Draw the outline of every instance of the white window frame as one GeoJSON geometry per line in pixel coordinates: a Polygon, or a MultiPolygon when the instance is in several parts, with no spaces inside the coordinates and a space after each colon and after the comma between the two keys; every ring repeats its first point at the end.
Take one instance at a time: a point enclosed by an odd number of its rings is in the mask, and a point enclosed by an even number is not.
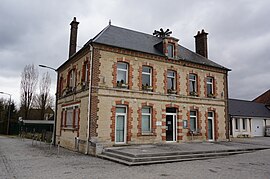
{"type": "Polygon", "coordinates": [[[152,133],[152,107],[147,106],[143,106],[142,109],[142,113],[141,126],[142,134],[147,134],[152,133]],[[143,131],[143,116],[149,116],[149,124],[150,128],[149,131],[143,131]],[[143,108],[147,108],[151,110],[150,111],[149,113],[143,113],[143,108]]]}
{"type": "Polygon", "coordinates": [[[189,92],[194,92],[196,93],[197,91],[197,75],[192,73],[190,73],[189,76],[189,92]],[[194,83],[194,90],[196,91],[193,91],[193,89],[191,89],[191,85],[193,81],[194,83]],[[193,77],[194,75],[195,79],[191,78],[192,75],[193,77]]]}
{"type": "Polygon", "coordinates": [[[149,87],[152,87],[152,70],[153,72],[152,67],[146,66],[142,66],[142,83],[143,81],[143,76],[146,75],[150,76],[150,78],[149,87]],[[150,69],[150,72],[144,72],[143,69],[144,67],[150,69]]]}
{"type": "Polygon", "coordinates": [[[206,89],[207,91],[207,95],[214,94],[214,87],[213,89],[214,82],[214,78],[209,76],[209,78],[208,76],[206,81],[207,85],[206,89]],[[212,85],[211,86],[212,93],[211,94],[208,90],[208,85],[212,85]],[[210,81],[207,80],[210,79],[210,81]]]}
{"type": "Polygon", "coordinates": [[[115,144],[126,144],[127,132],[127,106],[121,105],[117,105],[115,109],[115,113],[116,111],[115,116],[115,144]],[[117,142],[116,140],[117,124],[117,116],[124,116],[124,124],[125,122],[124,127],[124,141],[122,142],[117,142]],[[125,113],[121,113],[117,112],[117,108],[125,108],[125,113]]]}
{"type": "MultiPolygon", "coordinates": [[[[176,72],[172,70],[167,70],[167,83],[168,85],[168,80],[169,82],[168,77],[170,80],[173,79],[173,87],[175,88],[171,90],[176,90],[176,72]],[[173,72],[174,75],[172,76],[169,75],[169,72],[173,72]]],[[[167,85],[167,91],[168,89],[169,91],[168,87],[167,85]]]]}
{"type": "MultiPolygon", "coordinates": [[[[118,77],[118,71],[124,71],[125,73],[126,83],[124,84],[128,84],[128,74],[129,76],[128,72],[129,64],[124,62],[117,62],[117,79],[118,77]],[[126,65],[126,69],[120,68],[118,68],[118,64],[125,64],[126,65]]],[[[118,82],[121,83],[121,81],[118,82]]]]}
{"type": "Polygon", "coordinates": [[[168,58],[174,58],[174,44],[168,43],[167,48],[168,54],[168,58]],[[170,57],[169,48],[169,47],[173,48],[172,49],[172,53],[170,57]]]}
{"type": "MultiPolygon", "coordinates": [[[[198,116],[197,112],[198,114],[197,110],[191,110],[190,112],[190,123],[191,125],[191,118],[195,118],[195,127],[194,132],[198,130],[198,119],[197,114],[198,116]],[[193,115],[191,115],[191,112],[195,112],[195,116],[193,115]]],[[[191,130],[191,126],[190,125],[190,130],[191,130]]]]}
{"type": "Polygon", "coordinates": [[[215,137],[214,128],[215,128],[214,124],[215,126],[214,120],[215,116],[215,112],[211,111],[208,111],[207,116],[208,116],[208,120],[209,118],[212,122],[212,135],[213,139],[210,139],[210,141],[214,141],[215,137]],[[209,116],[209,113],[212,113],[212,116],[209,116]]]}
{"type": "Polygon", "coordinates": [[[240,130],[240,122],[239,118],[235,118],[234,121],[235,119],[235,130],[238,131],[240,130]]]}
{"type": "Polygon", "coordinates": [[[89,81],[89,75],[88,74],[89,70],[88,66],[88,62],[87,61],[84,65],[84,69],[85,75],[84,73],[85,77],[84,75],[84,81],[87,82],[89,81]]]}
{"type": "Polygon", "coordinates": [[[69,73],[69,87],[75,87],[75,69],[72,69],[69,73]]]}

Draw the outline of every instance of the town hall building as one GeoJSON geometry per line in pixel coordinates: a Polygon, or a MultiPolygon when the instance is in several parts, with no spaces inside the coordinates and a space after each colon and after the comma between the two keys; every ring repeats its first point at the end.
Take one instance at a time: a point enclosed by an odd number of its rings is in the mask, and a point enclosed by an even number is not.
{"type": "Polygon", "coordinates": [[[163,143],[179,143],[189,141],[222,141],[229,137],[228,128],[228,69],[208,59],[207,34],[204,30],[198,32],[195,36],[195,52],[180,45],[181,40],[171,36],[171,31],[156,31],[154,35],[144,33],[115,26],[110,24],[94,37],[87,42],[81,49],[76,52],[78,23],[75,17],[71,23],[71,28],[69,52],[69,59],[58,68],[56,137],[62,147],[86,153],[96,154],[96,147],[105,147],[136,144],[163,143]]]}

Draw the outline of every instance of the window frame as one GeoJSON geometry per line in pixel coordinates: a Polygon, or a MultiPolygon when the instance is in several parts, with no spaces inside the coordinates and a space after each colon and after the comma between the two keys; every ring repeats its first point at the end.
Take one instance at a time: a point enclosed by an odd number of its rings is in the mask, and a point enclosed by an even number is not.
{"type": "Polygon", "coordinates": [[[235,118],[235,130],[237,131],[241,130],[238,128],[240,127],[239,124],[240,121],[239,118],[235,118]]]}
{"type": "Polygon", "coordinates": [[[152,132],[152,107],[150,106],[143,106],[141,109],[141,131],[142,135],[147,134],[151,134],[152,132]],[[143,131],[143,116],[148,116],[149,118],[149,131],[143,131]],[[149,109],[149,113],[145,113],[144,114],[143,109],[147,109],[145,108],[149,109]]]}
{"type": "Polygon", "coordinates": [[[68,87],[74,88],[76,84],[76,78],[75,69],[71,69],[68,74],[68,87]]]}
{"type": "Polygon", "coordinates": [[[196,74],[190,73],[189,76],[189,93],[192,94],[192,93],[197,94],[198,88],[197,90],[198,87],[198,83],[197,85],[198,81],[197,78],[198,80],[198,78],[196,74]],[[195,78],[196,79],[191,79],[191,76],[194,76],[195,78]],[[191,89],[191,84],[192,86],[194,89],[195,90],[191,89]],[[193,85],[194,82],[194,87],[193,85]]]}
{"type": "Polygon", "coordinates": [[[129,81],[129,64],[124,62],[117,62],[116,65],[116,70],[117,68],[116,73],[116,80],[117,84],[121,84],[121,86],[124,85],[128,85],[129,81]],[[119,74],[118,72],[120,71],[125,72],[125,81],[126,81],[125,83],[121,83],[121,81],[118,81],[119,74]],[[119,69],[118,64],[122,64],[126,65],[126,69],[120,68],[119,69]]]}
{"type": "Polygon", "coordinates": [[[242,127],[243,131],[247,131],[247,118],[242,118],[242,127]]]}
{"type": "Polygon", "coordinates": [[[172,70],[167,70],[167,76],[166,74],[167,82],[167,87],[166,85],[167,91],[169,90],[176,91],[176,78],[177,74],[176,76],[176,71],[172,70]],[[169,78],[170,80],[173,79],[172,87],[170,90],[168,87],[169,78]],[[168,75],[170,71],[171,72],[175,75],[172,76],[168,75]]]}
{"type": "Polygon", "coordinates": [[[62,114],[61,119],[62,117],[62,122],[61,127],[63,127],[65,129],[78,129],[79,125],[80,115],[80,110],[79,105],[72,105],[74,106],[69,106],[62,108],[62,114]],[[68,112],[72,113],[71,114],[71,120],[69,125],[69,123],[67,124],[68,120],[67,122],[68,112]]]}
{"type": "Polygon", "coordinates": [[[197,110],[190,110],[189,115],[190,113],[189,117],[190,125],[190,131],[193,131],[194,132],[198,130],[198,114],[197,110]],[[192,118],[196,119],[194,120],[195,124],[195,128],[196,129],[192,130],[191,125],[191,118],[192,118]],[[195,115],[190,114],[193,112],[195,112],[195,115]]]}
{"type": "Polygon", "coordinates": [[[175,49],[174,44],[170,43],[169,42],[167,46],[168,58],[172,58],[170,59],[174,58],[174,52],[175,51],[174,47],[175,49]],[[169,47],[171,47],[171,51],[169,49],[169,47]],[[170,53],[170,51],[171,52],[171,56],[170,53]]]}
{"type": "Polygon", "coordinates": [[[214,95],[215,94],[214,89],[214,77],[208,76],[206,79],[206,93],[208,97],[210,97],[214,95]],[[211,85],[211,92],[212,92],[211,94],[208,90],[208,85],[211,85]],[[209,79],[213,81],[210,82],[208,81],[209,79]]]}
{"type": "Polygon", "coordinates": [[[89,66],[89,61],[86,61],[83,66],[83,82],[88,82],[89,80],[89,69],[90,71],[89,66]]]}
{"type": "Polygon", "coordinates": [[[146,86],[146,87],[148,86],[143,84],[143,79],[144,75],[149,75],[150,78],[148,79],[150,80],[149,83],[148,87],[152,87],[152,76],[153,68],[149,66],[142,66],[142,87],[146,86]],[[147,68],[151,71],[149,72],[144,72],[143,68],[147,68]]]}

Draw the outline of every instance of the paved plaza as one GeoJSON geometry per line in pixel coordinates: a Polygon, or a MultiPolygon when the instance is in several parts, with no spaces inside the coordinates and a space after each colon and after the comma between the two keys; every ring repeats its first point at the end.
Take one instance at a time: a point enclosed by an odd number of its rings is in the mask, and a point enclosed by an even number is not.
{"type": "MultiPolygon", "coordinates": [[[[49,146],[43,143],[35,143],[32,145],[32,140],[24,140],[14,137],[10,137],[0,136],[0,179],[13,178],[21,179],[54,178],[139,178],[205,178],[257,178],[270,178],[270,150],[262,150],[251,153],[230,156],[222,158],[184,162],[181,162],[130,167],[109,161],[60,148],[59,156],[57,153],[57,148],[52,146],[51,150],[49,146]]],[[[239,145],[245,145],[270,146],[270,138],[257,138],[252,140],[244,139],[239,139],[234,142],[240,142],[239,145]]]]}

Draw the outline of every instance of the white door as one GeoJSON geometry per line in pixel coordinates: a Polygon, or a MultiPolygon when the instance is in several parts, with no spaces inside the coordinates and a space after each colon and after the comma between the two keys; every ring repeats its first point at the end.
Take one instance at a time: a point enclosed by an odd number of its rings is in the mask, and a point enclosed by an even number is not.
{"type": "Polygon", "coordinates": [[[126,142],[126,107],[117,107],[116,109],[116,113],[115,130],[115,143],[118,144],[125,144],[126,142]]]}
{"type": "Polygon", "coordinates": [[[255,136],[264,136],[264,120],[262,119],[252,119],[252,129],[251,127],[252,135],[255,136]]]}

